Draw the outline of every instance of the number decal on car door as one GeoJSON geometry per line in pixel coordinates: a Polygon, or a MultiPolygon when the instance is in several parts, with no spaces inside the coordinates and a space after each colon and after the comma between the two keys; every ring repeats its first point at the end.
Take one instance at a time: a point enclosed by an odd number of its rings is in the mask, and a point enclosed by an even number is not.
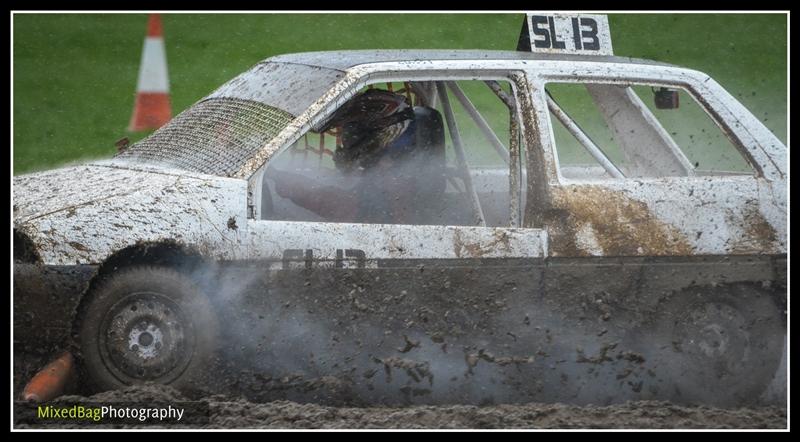
{"type": "MultiPolygon", "coordinates": [[[[312,268],[314,264],[314,254],[313,249],[287,249],[283,251],[282,262],[282,268],[287,269],[291,268],[293,262],[303,262],[306,269],[312,268]]],[[[357,268],[365,268],[366,264],[366,255],[364,251],[359,249],[336,249],[336,256],[333,262],[335,268],[345,268],[345,263],[355,261],[357,268]]],[[[317,264],[323,262],[318,260],[317,264]]]]}

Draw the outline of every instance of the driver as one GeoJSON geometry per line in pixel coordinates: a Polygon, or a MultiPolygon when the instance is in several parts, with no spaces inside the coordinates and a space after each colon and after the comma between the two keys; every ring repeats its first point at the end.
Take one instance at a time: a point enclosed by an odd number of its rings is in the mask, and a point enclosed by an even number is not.
{"type": "Polygon", "coordinates": [[[419,179],[421,170],[431,167],[431,162],[424,149],[417,149],[417,125],[414,109],[402,95],[380,89],[367,89],[342,106],[320,130],[325,131],[338,126],[342,135],[342,144],[334,153],[333,158],[337,171],[348,178],[351,185],[346,189],[333,186],[307,176],[274,170],[275,189],[278,194],[332,222],[389,223],[415,224],[423,221],[425,208],[418,204],[420,194],[436,192],[438,187],[419,179]]]}

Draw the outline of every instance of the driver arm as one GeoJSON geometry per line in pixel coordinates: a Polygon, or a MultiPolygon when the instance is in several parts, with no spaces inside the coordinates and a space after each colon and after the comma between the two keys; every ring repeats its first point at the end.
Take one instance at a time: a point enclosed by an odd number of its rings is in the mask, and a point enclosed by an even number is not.
{"type": "Polygon", "coordinates": [[[279,196],[289,199],[296,204],[319,215],[328,221],[337,222],[353,222],[358,213],[358,199],[351,192],[322,182],[302,174],[276,170],[272,170],[271,177],[275,183],[275,190],[279,196]]]}

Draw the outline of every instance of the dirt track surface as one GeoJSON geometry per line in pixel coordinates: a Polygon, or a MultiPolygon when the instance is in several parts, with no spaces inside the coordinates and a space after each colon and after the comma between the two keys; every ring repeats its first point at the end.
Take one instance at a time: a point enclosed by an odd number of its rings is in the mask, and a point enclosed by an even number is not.
{"type": "MultiPolygon", "coordinates": [[[[418,406],[387,408],[379,407],[371,408],[336,407],[280,401],[265,403],[254,403],[238,398],[217,395],[201,398],[198,402],[209,407],[208,422],[188,428],[238,428],[303,429],[337,428],[346,429],[405,429],[428,428],[453,429],[545,429],[549,428],[572,429],[587,428],[610,429],[620,428],[665,429],[785,429],[787,425],[786,409],[775,407],[728,409],[679,406],[664,402],[632,402],[610,406],[571,406],[560,404],[538,404],[475,406],[418,406]]],[[[162,387],[149,386],[129,388],[125,390],[100,393],[90,397],[66,396],[53,403],[62,405],[91,402],[98,403],[131,402],[145,408],[155,403],[173,403],[189,400],[174,390],[162,387]]],[[[57,425],[62,428],[187,428],[183,425],[89,424],[57,425]]],[[[43,422],[28,418],[20,418],[18,410],[14,428],[40,428],[43,422]]]]}

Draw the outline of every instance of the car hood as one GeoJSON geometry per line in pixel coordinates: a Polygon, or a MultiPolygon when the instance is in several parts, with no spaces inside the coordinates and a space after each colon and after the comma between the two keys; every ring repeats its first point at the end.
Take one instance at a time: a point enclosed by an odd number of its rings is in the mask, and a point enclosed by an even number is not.
{"type": "Polygon", "coordinates": [[[118,163],[110,162],[85,164],[18,176],[13,178],[13,227],[30,238],[45,262],[54,263],[98,262],[121,248],[136,243],[177,239],[192,243],[205,243],[218,240],[230,240],[227,225],[246,225],[247,196],[247,182],[243,180],[188,173],[171,169],[121,167],[118,163]]]}
{"type": "Polygon", "coordinates": [[[85,164],[17,176],[13,177],[13,215],[15,224],[22,224],[35,219],[55,214],[62,211],[74,211],[101,201],[131,196],[142,192],[163,191],[176,185],[182,176],[172,174],[130,169],[101,164],[85,164]]]}

